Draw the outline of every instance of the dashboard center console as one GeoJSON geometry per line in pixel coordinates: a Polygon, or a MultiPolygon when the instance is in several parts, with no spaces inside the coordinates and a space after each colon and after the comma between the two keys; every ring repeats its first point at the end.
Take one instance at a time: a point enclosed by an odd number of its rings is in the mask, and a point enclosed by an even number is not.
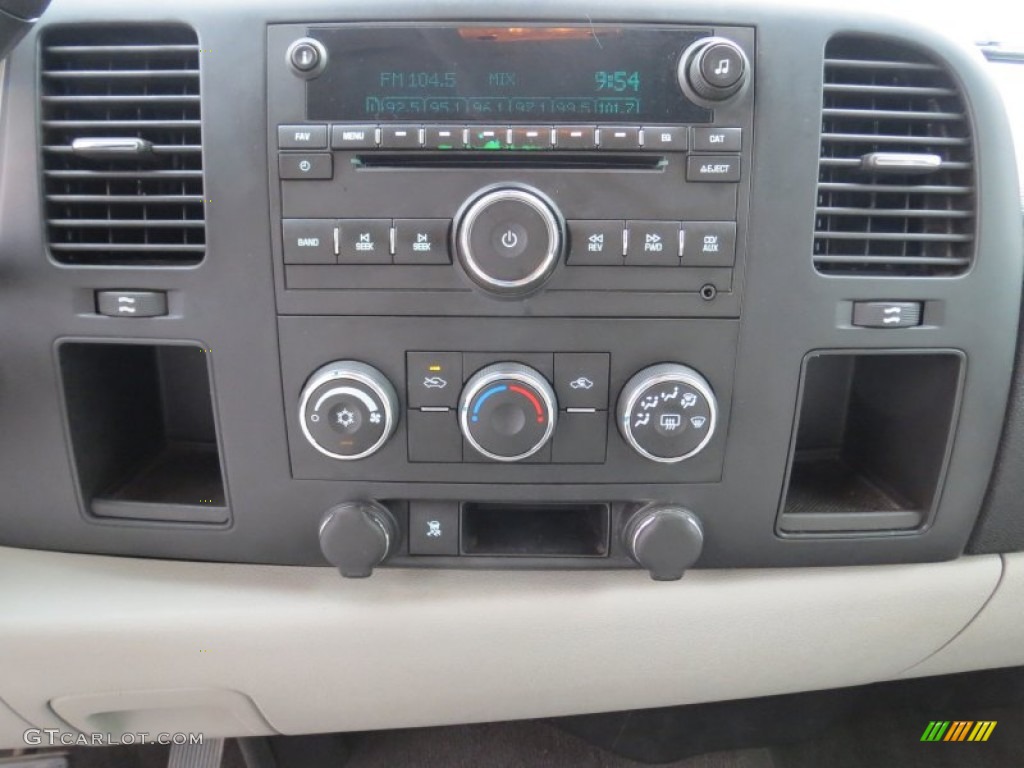
{"type": "Polygon", "coordinates": [[[0,544],[198,560],[337,566],[349,576],[377,568],[643,568],[665,580],[688,569],[935,561],[964,553],[987,489],[1009,389],[1021,293],[1020,218],[1003,108],[975,52],[914,27],[837,8],[794,20],[775,7],[637,3],[605,16],[570,0],[556,8],[512,3],[503,19],[456,0],[440,19],[425,6],[410,20],[408,4],[182,8],[180,20],[160,22],[127,8],[125,24],[97,24],[98,9],[55,9],[6,62],[1,223],[5,236],[0,325],[13,329],[0,360],[0,427],[18,440],[0,441],[0,486],[11,489],[0,544]]]}
{"type": "MultiPolygon", "coordinates": [[[[270,31],[270,131],[275,147],[278,297],[286,394],[299,404],[289,444],[295,477],[450,483],[446,499],[462,521],[425,529],[436,538],[455,536],[448,528],[468,525],[467,504],[490,503],[487,534],[515,541],[524,561],[570,559],[575,549],[533,544],[514,501],[498,516],[499,500],[458,485],[485,480],[513,491],[523,484],[694,482],[719,479],[735,354],[753,126],[754,40],[752,29],[656,25],[367,25],[273,26],[270,31]]],[[[640,488],[601,500],[603,512],[592,520],[590,507],[549,509],[531,522],[537,542],[553,536],[562,518],[592,529],[601,564],[628,562],[626,536],[608,558],[612,532],[633,524],[650,491],[640,488]]],[[[413,493],[393,501],[396,543],[425,501],[413,493]]],[[[435,561],[471,565],[476,561],[464,542],[435,561]]],[[[353,514],[361,531],[369,519],[363,507],[342,506],[326,519],[353,514]]]]}

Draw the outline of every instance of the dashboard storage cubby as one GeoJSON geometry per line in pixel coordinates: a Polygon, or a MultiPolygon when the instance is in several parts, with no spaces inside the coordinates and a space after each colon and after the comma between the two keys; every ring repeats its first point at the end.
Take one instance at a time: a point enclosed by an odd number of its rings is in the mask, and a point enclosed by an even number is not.
{"type": "Polygon", "coordinates": [[[226,524],[229,520],[216,433],[207,352],[194,344],[163,344],[80,342],[64,342],[59,349],[68,430],[83,506],[94,518],[187,523],[226,524]]]}
{"type": "Polygon", "coordinates": [[[827,535],[916,530],[926,526],[940,494],[959,398],[962,356],[955,352],[927,353],[856,353],[814,352],[805,359],[795,435],[778,531],[783,535],[806,534],[827,535]]]}

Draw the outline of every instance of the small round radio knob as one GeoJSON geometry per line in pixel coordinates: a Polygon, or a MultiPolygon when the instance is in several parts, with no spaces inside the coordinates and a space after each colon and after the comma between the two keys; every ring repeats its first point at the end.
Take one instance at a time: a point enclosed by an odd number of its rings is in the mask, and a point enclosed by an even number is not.
{"type": "Polygon", "coordinates": [[[513,462],[528,458],[543,448],[551,438],[554,431],[557,415],[557,403],[554,391],[542,374],[528,366],[512,362],[489,365],[467,380],[460,399],[459,416],[462,433],[473,448],[485,457],[502,462],[513,462]]]}
{"type": "Polygon", "coordinates": [[[330,363],[317,370],[307,382],[300,395],[299,416],[302,433],[313,448],[325,455],[338,460],[356,460],[372,455],[383,446],[394,431],[397,423],[398,405],[397,395],[389,380],[376,368],[357,361],[339,361],[330,363]]]}
{"type": "Polygon", "coordinates": [[[697,515],[679,505],[652,503],[638,510],[628,521],[623,531],[623,542],[630,556],[640,565],[649,571],[652,579],[660,581],[678,580],[699,558],[703,544],[703,530],[697,515]]]}
{"type": "Polygon", "coordinates": [[[726,100],[741,90],[746,80],[749,68],[745,53],[735,42],[723,38],[712,37],[698,40],[683,53],[678,66],[678,79],[684,92],[690,91],[700,99],[713,102],[726,100]]]}
{"type": "Polygon", "coordinates": [[[712,438],[717,423],[717,402],[709,383],[694,368],[674,363],[666,363],[649,367],[635,374],[626,384],[619,398],[617,416],[620,433],[636,452],[650,460],[663,463],[675,463],[691,457],[702,451],[712,438]]]}
{"type": "Polygon", "coordinates": [[[353,501],[340,504],[328,510],[320,521],[319,536],[321,549],[326,559],[340,570],[344,577],[361,578],[370,576],[374,567],[380,564],[396,549],[400,536],[398,524],[389,510],[383,505],[375,501],[353,501]]]}
{"type": "Polygon", "coordinates": [[[525,296],[538,290],[551,275],[563,256],[565,239],[564,221],[553,204],[538,191],[528,187],[500,186],[486,191],[467,203],[458,217],[455,229],[455,248],[460,264],[471,281],[481,289],[496,296],[513,298],[525,296]]]}

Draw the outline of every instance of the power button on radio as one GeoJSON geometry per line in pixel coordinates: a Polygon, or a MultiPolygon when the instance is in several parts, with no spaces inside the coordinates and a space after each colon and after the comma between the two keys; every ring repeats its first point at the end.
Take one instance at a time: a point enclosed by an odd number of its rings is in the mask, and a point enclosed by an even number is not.
{"type": "Polygon", "coordinates": [[[503,187],[488,192],[473,200],[464,210],[457,224],[457,249],[460,262],[470,279],[481,288],[491,293],[506,296],[522,296],[535,290],[550,276],[561,257],[564,239],[562,221],[551,205],[531,190],[515,187],[503,187]]]}

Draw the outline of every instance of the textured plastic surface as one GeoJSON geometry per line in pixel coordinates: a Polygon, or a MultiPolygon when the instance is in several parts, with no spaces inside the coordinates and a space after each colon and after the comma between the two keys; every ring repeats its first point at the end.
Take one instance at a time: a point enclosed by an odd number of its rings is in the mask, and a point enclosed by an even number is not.
{"type": "Polygon", "coordinates": [[[207,738],[262,735],[273,732],[248,697],[236,691],[206,687],[133,690],[131,686],[120,688],[112,686],[104,691],[58,696],[49,703],[54,712],[74,728],[84,733],[109,733],[115,739],[126,733],[203,733],[207,738]]]}
{"type": "Polygon", "coordinates": [[[981,513],[966,551],[973,553],[986,553],[1024,551],[1024,509],[1020,503],[1024,495],[1024,460],[1024,342],[1019,342],[1014,371],[1014,380],[1011,389],[997,461],[981,513]]]}
{"type": "MultiPolygon", "coordinates": [[[[192,688],[226,688],[247,696],[272,728],[282,733],[325,732],[539,717],[729,699],[856,684],[895,677],[944,645],[972,619],[995,589],[1002,568],[998,556],[963,558],[951,563],[856,568],[690,571],[682,581],[654,584],[644,572],[562,573],[381,570],[368,580],[341,580],[332,569],[188,563],[0,549],[0,686],[10,707],[38,727],[61,727],[48,701],[65,695],[192,688]]],[[[1001,647],[1021,647],[1019,624],[999,640],[1001,647]]],[[[979,654],[968,662],[979,667],[986,662],[979,654]]]]}
{"type": "Polygon", "coordinates": [[[947,674],[968,669],[1009,667],[1024,665],[1024,553],[1010,553],[1002,556],[1003,568],[998,589],[982,610],[966,628],[933,655],[905,672],[902,677],[916,677],[947,674]]]}
{"type": "MultiPolygon", "coordinates": [[[[0,488],[0,542],[10,545],[177,558],[323,564],[315,535],[322,511],[346,498],[390,498],[559,501],[661,499],[684,504],[700,515],[708,536],[701,565],[736,566],[915,561],[956,557],[963,548],[983,496],[1001,427],[1012,362],[1021,280],[1021,236],[1015,168],[1004,160],[1012,142],[999,97],[978,54],[929,29],[857,8],[738,2],[728,5],[652,0],[623,5],[579,0],[542,5],[519,1],[487,6],[465,0],[434,6],[408,0],[359,3],[188,1],[160,11],[163,18],[195,25],[202,44],[205,159],[208,245],[204,263],[191,269],[89,269],[57,267],[43,244],[37,162],[36,31],[8,58],[0,151],[0,229],[4,234],[0,327],[7,329],[0,358],[0,488]],[[484,334],[468,313],[487,313],[520,327],[519,338],[548,339],[561,327],[566,350],[607,351],[590,303],[552,289],[524,302],[498,302],[468,290],[453,293],[428,347],[410,345],[405,335],[379,334],[370,348],[358,336],[312,345],[299,327],[279,351],[278,334],[318,313],[374,313],[360,321],[384,327],[388,315],[406,315],[411,327],[422,326],[427,291],[411,291],[396,302],[383,301],[379,291],[336,292],[313,289],[287,293],[271,244],[280,235],[269,205],[276,126],[267,125],[265,54],[270,23],[421,19],[433,15],[451,19],[700,21],[755,29],[755,129],[751,132],[750,213],[743,241],[750,244],[727,294],[707,303],[695,295],[663,291],[645,298],[646,315],[667,315],[685,331],[657,340],[658,358],[694,364],[702,327],[688,317],[698,312],[740,320],[700,320],[728,326],[716,363],[726,372],[722,440],[690,461],[714,460],[703,476],[635,474],[627,481],[596,478],[582,465],[567,468],[556,484],[543,482],[546,468],[477,466],[477,478],[410,469],[404,482],[383,480],[368,464],[342,472],[324,457],[315,474],[293,476],[296,385],[316,367],[351,350],[401,370],[406,349],[444,349],[468,327],[478,352],[509,344],[502,329],[484,334]],[[824,43],[836,30],[892,35],[918,41],[951,67],[969,96],[979,148],[979,255],[971,272],[953,281],[821,277],[811,264],[824,43]],[[960,422],[935,523],[919,536],[880,536],[858,541],[787,541],[774,536],[774,520],[782,490],[801,361],[810,349],[909,347],[964,350],[968,357],[960,422]],[[227,490],[236,513],[229,528],[89,521],[79,513],[66,444],[52,343],[67,336],[153,340],[195,339],[209,352],[227,490]],[[938,309],[926,326],[903,331],[852,328],[851,300],[925,301],[938,309]],[[125,288],[168,291],[169,313],[166,318],[105,318],[94,314],[94,290],[125,288]],[[542,313],[564,313],[567,326],[552,326],[542,313]]],[[[155,4],[56,0],[43,23],[152,21],[155,4]]],[[[571,189],[584,197],[610,174],[549,173],[556,199],[571,189]]],[[[509,172],[478,169],[467,178],[453,172],[450,192],[464,196],[509,172]]],[[[600,312],[622,315],[636,310],[637,297],[609,291],[600,297],[600,312]]],[[[687,212],[685,202],[664,199],[652,184],[647,202],[687,212]]],[[[626,448],[617,435],[609,435],[609,457],[626,448]]],[[[617,321],[627,341],[632,321],[617,321]]],[[[384,267],[366,266],[368,278],[384,267]]]]}

